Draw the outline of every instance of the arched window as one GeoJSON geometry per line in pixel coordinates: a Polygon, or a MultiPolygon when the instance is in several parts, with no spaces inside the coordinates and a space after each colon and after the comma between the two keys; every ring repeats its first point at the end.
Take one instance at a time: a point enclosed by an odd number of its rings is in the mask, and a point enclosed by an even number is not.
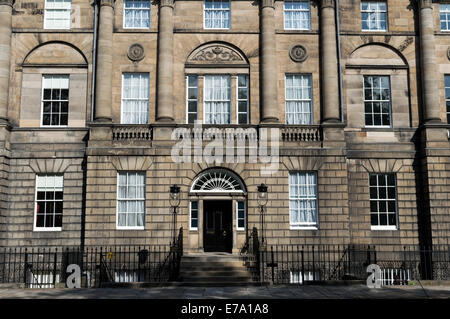
{"type": "Polygon", "coordinates": [[[214,169],[210,169],[201,173],[195,180],[191,188],[191,192],[199,193],[210,192],[242,193],[245,192],[245,186],[242,181],[237,175],[230,171],[225,169],[216,168],[214,169]]]}

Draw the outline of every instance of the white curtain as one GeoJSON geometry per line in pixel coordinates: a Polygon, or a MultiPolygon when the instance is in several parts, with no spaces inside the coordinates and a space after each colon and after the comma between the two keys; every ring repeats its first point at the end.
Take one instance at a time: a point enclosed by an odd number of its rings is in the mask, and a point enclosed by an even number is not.
{"type": "Polygon", "coordinates": [[[142,73],[128,73],[123,75],[122,109],[122,124],[144,124],[148,123],[149,90],[149,75],[142,73]]]}
{"type": "Polygon", "coordinates": [[[231,120],[230,111],[231,106],[230,81],[230,76],[226,75],[212,75],[210,76],[205,76],[205,101],[204,105],[205,109],[205,124],[229,124],[231,120]]]}
{"type": "Polygon", "coordinates": [[[205,19],[205,28],[215,28],[213,29],[222,28],[230,28],[230,4],[229,0],[206,0],[204,5],[205,11],[204,9],[205,19]]]}
{"type": "Polygon", "coordinates": [[[296,225],[306,224],[311,225],[317,224],[317,176],[315,172],[303,173],[298,172],[296,173],[291,173],[289,178],[290,192],[290,220],[291,224],[296,225]]]}
{"type": "Polygon", "coordinates": [[[150,1],[146,0],[147,1],[137,0],[125,0],[125,27],[132,28],[150,28],[150,1]]]}
{"type": "Polygon", "coordinates": [[[119,176],[118,201],[118,225],[121,226],[135,227],[144,226],[145,206],[145,173],[134,172],[132,173],[120,173],[119,176]]]}
{"type": "Polygon", "coordinates": [[[312,102],[311,77],[307,75],[286,75],[286,124],[312,124],[313,120],[312,113],[312,102]]]}
{"type": "Polygon", "coordinates": [[[309,1],[285,1],[284,5],[285,21],[285,29],[291,29],[304,30],[310,28],[310,8],[309,1]]]}

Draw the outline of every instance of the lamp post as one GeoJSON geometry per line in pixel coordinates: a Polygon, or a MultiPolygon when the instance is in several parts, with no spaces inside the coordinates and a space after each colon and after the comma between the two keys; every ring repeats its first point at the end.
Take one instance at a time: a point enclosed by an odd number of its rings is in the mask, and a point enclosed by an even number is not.
{"type": "Polygon", "coordinates": [[[173,245],[175,245],[176,241],[176,210],[180,203],[180,187],[175,184],[170,187],[170,204],[172,208],[173,212],[173,245]]]}
{"type": "Polygon", "coordinates": [[[267,193],[268,187],[263,183],[257,187],[258,193],[258,204],[260,208],[261,229],[261,235],[262,241],[261,239],[262,245],[260,245],[264,248],[265,247],[264,228],[264,209],[268,201],[268,195],[267,193]]]}

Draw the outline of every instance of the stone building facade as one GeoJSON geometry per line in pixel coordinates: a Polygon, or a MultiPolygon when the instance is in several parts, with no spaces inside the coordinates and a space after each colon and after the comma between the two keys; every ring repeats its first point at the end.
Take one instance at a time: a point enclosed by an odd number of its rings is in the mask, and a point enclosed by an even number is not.
{"type": "Polygon", "coordinates": [[[417,0],[341,1],[329,0],[306,1],[244,0],[221,1],[183,0],[137,1],[117,0],[55,0],[0,0],[0,246],[167,245],[173,237],[173,214],[169,202],[169,187],[174,184],[181,186],[181,200],[177,212],[177,228],[184,228],[184,250],[194,251],[214,250],[210,233],[218,229],[229,244],[225,250],[237,253],[254,226],[263,231],[268,244],[307,245],[311,244],[420,245],[450,244],[450,146],[449,137],[450,83],[450,13],[445,1],[417,0]],[[279,129],[279,169],[270,176],[260,173],[264,163],[193,162],[176,164],[172,157],[172,132],[177,128],[192,128],[195,118],[207,127],[256,129],[261,140],[261,129],[279,129]],[[268,198],[262,226],[257,188],[262,182],[268,186],[268,198]],[[221,180],[232,180],[233,186],[205,187],[219,173],[221,180]],[[210,94],[218,84],[222,96],[214,103],[210,94]],[[309,179],[311,192],[304,196],[305,185],[295,184],[309,179]],[[122,188],[128,195],[140,189],[141,195],[122,198],[122,188]],[[137,88],[140,96],[125,96],[137,88]],[[130,105],[140,105],[130,111],[124,109],[130,105]],[[216,119],[219,112],[225,114],[221,121],[216,119]]]}

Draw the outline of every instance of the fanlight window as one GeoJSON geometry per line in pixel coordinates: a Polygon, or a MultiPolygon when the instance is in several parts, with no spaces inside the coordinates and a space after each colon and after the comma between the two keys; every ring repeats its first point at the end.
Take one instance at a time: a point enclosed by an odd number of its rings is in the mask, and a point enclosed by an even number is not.
{"type": "Polygon", "coordinates": [[[245,187],[239,177],[231,172],[226,170],[216,169],[202,173],[195,181],[191,189],[192,192],[245,192],[245,187]]]}

